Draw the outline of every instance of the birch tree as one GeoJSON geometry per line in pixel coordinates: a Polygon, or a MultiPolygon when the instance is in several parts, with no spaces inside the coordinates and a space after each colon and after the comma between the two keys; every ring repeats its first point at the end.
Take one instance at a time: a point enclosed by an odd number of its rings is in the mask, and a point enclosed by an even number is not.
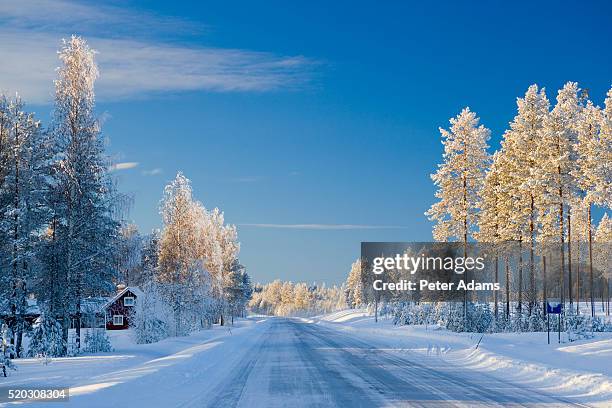
{"type": "MultiPolygon", "coordinates": [[[[55,82],[55,101],[52,130],[57,154],[54,166],[56,181],[52,202],[54,219],[52,223],[53,233],[59,243],[55,248],[60,253],[54,254],[63,266],[61,271],[51,271],[52,274],[67,273],[69,309],[63,312],[74,312],[76,324],[76,349],[80,350],[81,300],[84,296],[105,293],[113,288],[111,280],[114,276],[114,261],[108,254],[113,253],[116,242],[118,226],[115,216],[117,196],[108,172],[109,161],[104,152],[104,143],[95,114],[95,101],[94,84],[98,76],[98,69],[94,59],[95,53],[82,38],[74,36],[64,41],[58,55],[62,64],[58,70],[55,82]]],[[[62,318],[66,337],[69,320],[66,313],[62,318]]]]}
{"type": "Polygon", "coordinates": [[[193,281],[196,270],[195,266],[199,260],[197,249],[199,234],[197,226],[199,213],[197,204],[192,197],[191,183],[180,171],[173,180],[164,188],[164,195],[160,207],[163,223],[159,249],[159,265],[157,277],[158,281],[167,285],[167,296],[174,314],[174,335],[185,335],[188,331],[183,322],[184,318],[183,314],[188,298],[188,284],[193,281]]]}

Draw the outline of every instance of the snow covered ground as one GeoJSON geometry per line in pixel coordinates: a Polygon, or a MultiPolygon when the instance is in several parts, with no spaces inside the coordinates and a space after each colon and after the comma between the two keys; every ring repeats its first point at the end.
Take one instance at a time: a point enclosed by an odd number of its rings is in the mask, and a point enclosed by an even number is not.
{"type": "Polygon", "coordinates": [[[48,366],[35,359],[18,360],[19,370],[0,380],[0,387],[70,386],[70,403],[36,403],[35,406],[66,407],[133,407],[320,406],[457,406],[470,407],[509,406],[612,406],[612,336],[608,333],[587,341],[546,345],[546,333],[480,335],[452,333],[436,327],[395,327],[388,318],[374,324],[373,318],[362,311],[345,311],[310,319],[289,319],[258,316],[238,321],[232,329],[217,327],[182,338],[175,338],[149,345],[135,345],[127,331],[111,332],[114,353],[55,359],[48,366]]]}
{"type": "MultiPolygon", "coordinates": [[[[49,403],[51,407],[67,406],[72,407],[120,407],[131,401],[131,406],[171,407],[176,406],[178,401],[187,400],[207,390],[202,384],[212,387],[219,378],[223,378],[236,359],[240,358],[265,331],[266,318],[239,319],[231,329],[216,326],[210,330],[204,330],[187,337],[167,339],[155,344],[143,345],[134,344],[130,331],[109,331],[115,352],[67,358],[56,358],[46,366],[36,359],[21,359],[17,361],[18,370],[9,372],[9,378],[0,378],[0,387],[34,387],[47,386],[70,387],[70,400],[67,404],[49,403]],[[192,386],[195,381],[198,387],[192,386]]],[[[36,406],[45,406],[45,403],[37,402],[36,406]]]]}
{"type": "Polygon", "coordinates": [[[525,384],[554,394],[570,397],[574,400],[597,406],[612,407],[612,333],[595,333],[593,339],[568,342],[566,333],[561,334],[562,343],[558,344],[557,332],[551,332],[551,345],[547,344],[547,333],[497,333],[493,334],[455,333],[433,326],[394,326],[390,318],[382,317],[377,324],[365,311],[348,310],[308,319],[313,323],[324,325],[379,344],[385,344],[403,353],[416,353],[432,358],[439,358],[467,369],[480,371],[521,384],[525,384]]]}

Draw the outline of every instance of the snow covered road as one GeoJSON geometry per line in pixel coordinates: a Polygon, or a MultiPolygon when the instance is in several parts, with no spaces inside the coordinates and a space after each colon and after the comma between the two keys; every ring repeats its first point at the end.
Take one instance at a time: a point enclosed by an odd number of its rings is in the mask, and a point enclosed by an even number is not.
{"type": "Polygon", "coordinates": [[[230,375],[209,395],[200,400],[194,400],[182,406],[188,407],[205,406],[215,407],[324,406],[352,407],[401,406],[436,407],[445,406],[475,407],[480,406],[559,406],[565,407],[573,405],[572,401],[550,395],[534,389],[529,389],[483,374],[465,370],[459,367],[450,365],[442,359],[408,354],[399,350],[383,349],[332,329],[296,320],[282,319],[273,319],[266,334],[240,362],[230,375]]]}
{"type": "MultiPolygon", "coordinates": [[[[567,398],[552,395],[537,389],[509,382],[480,371],[449,363],[447,359],[394,348],[360,336],[304,320],[277,318],[257,318],[244,321],[230,333],[225,330],[206,331],[183,339],[184,347],[150,357],[135,353],[134,363],[109,370],[101,366],[95,370],[91,367],[81,378],[67,367],[59,369],[63,361],[54,362],[48,367],[31,367],[32,371],[49,370],[53,384],[71,387],[70,403],[36,403],[35,406],[102,407],[284,407],[353,407],[414,406],[420,407],[537,406],[555,407],[582,406],[567,398]],[[71,372],[73,377],[69,378],[62,375],[62,371],[71,372]]],[[[35,381],[13,377],[15,386],[34,385],[35,381]]],[[[28,376],[30,368],[24,365],[21,375],[28,376]]]]}

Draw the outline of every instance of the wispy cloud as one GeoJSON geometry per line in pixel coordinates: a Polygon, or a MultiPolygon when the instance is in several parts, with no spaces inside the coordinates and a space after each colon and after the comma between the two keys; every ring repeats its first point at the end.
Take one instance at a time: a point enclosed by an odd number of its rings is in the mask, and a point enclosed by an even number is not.
{"type": "Polygon", "coordinates": [[[219,92],[246,91],[262,91],[303,87],[308,81],[315,62],[302,56],[284,56],[248,50],[181,45],[181,41],[163,42],[147,36],[147,32],[156,34],[175,33],[178,28],[187,26],[187,31],[198,30],[194,24],[180,20],[166,19],[154,15],[137,13],[125,9],[81,3],[25,0],[18,2],[0,2],[0,53],[2,60],[0,67],[0,90],[12,92],[17,91],[28,101],[41,104],[51,100],[53,80],[58,62],[56,51],[62,38],[74,33],[83,34],[97,52],[101,75],[97,85],[97,96],[104,100],[123,99],[164,92],[205,90],[219,92]]]}
{"type": "Polygon", "coordinates": [[[159,175],[163,173],[163,170],[160,168],[156,168],[148,170],[144,170],[140,173],[145,176],[152,176],[159,175]]]}
{"type": "Polygon", "coordinates": [[[242,226],[260,228],[285,229],[312,230],[349,230],[372,229],[405,229],[410,227],[405,226],[381,225],[371,225],[349,224],[277,224],[255,223],[243,223],[237,225],[242,226]]]}
{"type": "Polygon", "coordinates": [[[136,167],[140,164],[137,162],[120,162],[122,163],[117,163],[110,166],[110,171],[114,171],[131,169],[136,167]]]}

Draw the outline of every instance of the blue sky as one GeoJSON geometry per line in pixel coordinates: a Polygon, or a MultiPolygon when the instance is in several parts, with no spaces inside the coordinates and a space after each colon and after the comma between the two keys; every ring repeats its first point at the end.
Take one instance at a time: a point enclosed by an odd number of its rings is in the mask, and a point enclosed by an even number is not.
{"type": "Polygon", "coordinates": [[[242,260],[256,281],[286,279],[338,283],[344,280],[351,263],[358,255],[360,241],[410,241],[431,239],[431,226],[423,214],[433,201],[433,188],[429,176],[442,156],[438,128],[468,105],[493,132],[493,148],[515,112],[515,101],[533,82],[546,87],[551,100],[565,81],[578,81],[600,105],[612,82],[611,24],[612,8],[608,2],[471,2],[465,6],[454,2],[416,5],[409,2],[268,2],[142,1],[119,2],[13,1],[0,3],[0,89],[19,90],[46,123],[49,119],[49,104],[59,39],[75,33],[85,36],[99,53],[98,108],[113,157],[124,169],[116,171],[120,189],[135,197],[130,217],[145,232],[161,225],[157,210],[163,187],[180,169],[192,180],[195,195],[207,208],[220,207],[229,223],[238,224],[242,260]]]}

